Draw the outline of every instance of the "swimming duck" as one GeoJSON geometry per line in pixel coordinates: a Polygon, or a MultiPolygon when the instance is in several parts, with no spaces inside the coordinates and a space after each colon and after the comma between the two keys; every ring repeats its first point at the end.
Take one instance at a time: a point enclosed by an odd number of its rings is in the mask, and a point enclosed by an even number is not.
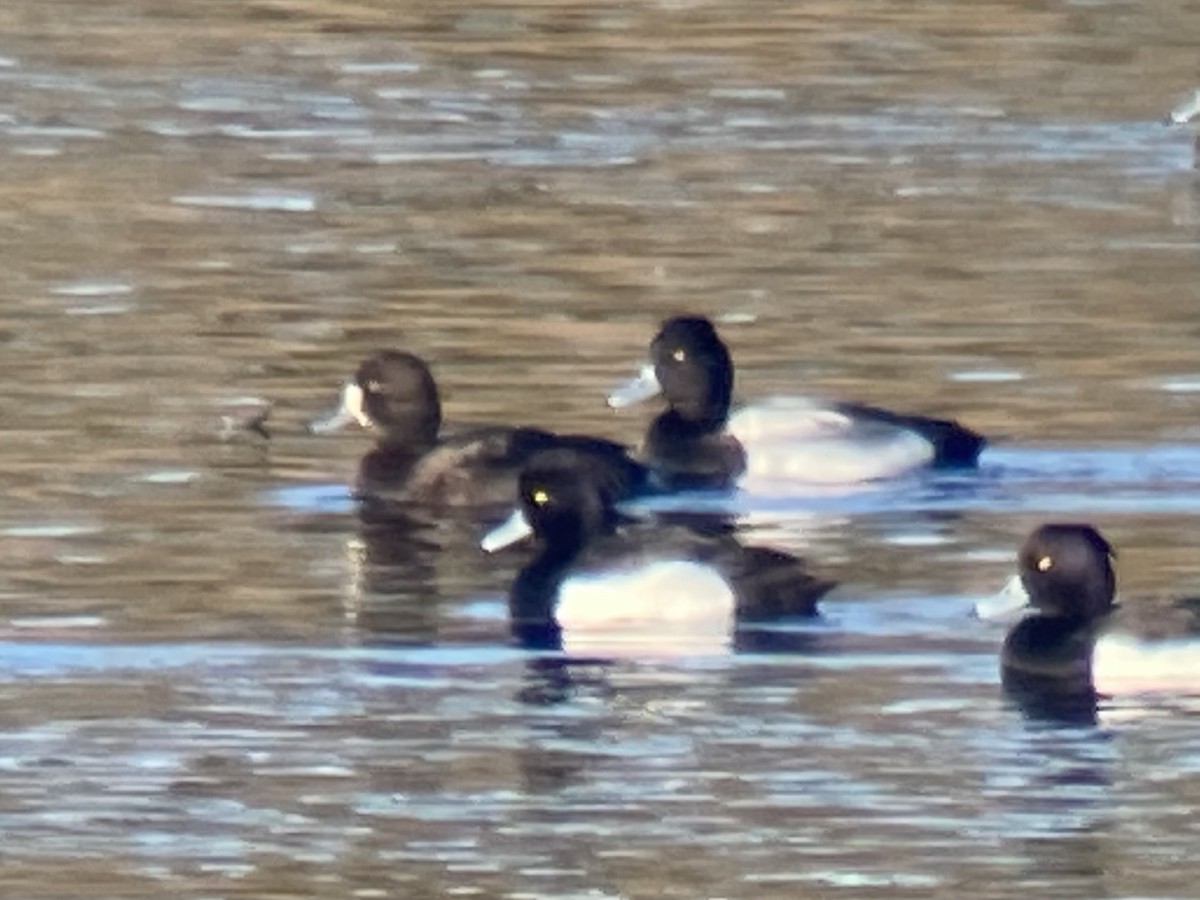
{"type": "Polygon", "coordinates": [[[1058,523],[1041,525],[1028,536],[1018,552],[1018,584],[1010,584],[1002,597],[976,606],[983,618],[993,618],[1020,607],[1028,612],[1006,635],[1001,654],[1002,684],[1027,709],[1055,712],[1090,712],[1098,699],[1124,694],[1169,691],[1200,693],[1200,650],[1195,601],[1119,606],[1116,601],[1115,550],[1096,528],[1086,524],[1058,523]],[[1148,632],[1157,640],[1148,640],[1136,634],[1148,632]]]}
{"type": "Polygon", "coordinates": [[[985,444],[985,438],[953,421],[898,413],[857,403],[844,402],[826,403],[804,398],[777,398],[730,413],[735,370],[728,349],[707,317],[681,316],[665,320],[650,345],[650,360],[633,380],[614,391],[608,399],[610,407],[620,408],[661,393],[667,404],[648,429],[642,450],[644,457],[669,488],[727,488],[743,478],[778,478],[823,484],[848,484],[891,477],[922,467],[974,467],[985,444]]]}
{"type": "Polygon", "coordinates": [[[354,423],[378,432],[377,444],[360,463],[357,491],[362,496],[386,495],[412,503],[448,506],[510,506],[520,467],[538,452],[555,447],[571,447],[587,454],[613,471],[615,479],[631,494],[650,489],[650,473],[618,443],[601,438],[579,435],[561,435],[537,428],[500,426],[476,427],[447,436],[441,435],[442,413],[438,389],[428,365],[417,355],[395,350],[382,350],[366,358],[342,390],[339,407],[331,414],[315,421],[308,426],[312,433],[326,433],[354,423]]]}
{"type": "Polygon", "coordinates": [[[518,507],[509,520],[484,537],[482,545],[489,553],[533,535],[538,546],[535,557],[519,572],[508,595],[513,634],[522,644],[539,648],[583,649],[605,641],[642,645],[659,641],[712,650],[727,649],[736,626],[788,617],[815,617],[818,599],[835,585],[808,574],[801,559],[769,548],[742,546],[729,533],[701,534],[690,529],[631,525],[616,507],[625,487],[610,468],[574,449],[555,449],[536,455],[518,477],[518,507]]]}

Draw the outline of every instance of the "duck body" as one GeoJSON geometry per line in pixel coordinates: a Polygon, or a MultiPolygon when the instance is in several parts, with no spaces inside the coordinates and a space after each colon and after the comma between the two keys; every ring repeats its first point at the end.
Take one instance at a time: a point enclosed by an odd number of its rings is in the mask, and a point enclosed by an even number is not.
{"type": "Polygon", "coordinates": [[[619,475],[621,497],[628,497],[653,492],[654,486],[650,470],[632,458],[624,445],[604,439],[582,435],[562,434],[531,427],[487,426],[450,433],[409,463],[404,455],[386,447],[378,447],[368,453],[360,467],[358,491],[365,494],[380,494],[392,489],[409,502],[425,505],[442,505],[456,507],[490,507],[511,505],[518,474],[522,466],[538,453],[557,448],[577,450],[612,468],[619,475]],[[400,471],[391,467],[400,462],[400,471]]]}
{"type": "Polygon", "coordinates": [[[890,478],[921,468],[973,467],[986,444],[984,437],[951,420],[900,413],[856,402],[824,402],[808,398],[775,398],[731,412],[734,372],[731,355],[710,321],[702,317],[683,316],[665,320],[650,346],[650,361],[634,380],[610,394],[609,405],[619,408],[661,392],[668,406],[650,425],[642,449],[644,458],[668,487],[729,488],[743,479],[778,478],[822,484],[845,484],[890,478]]]}
{"type": "Polygon", "coordinates": [[[537,453],[557,447],[575,449],[610,467],[618,474],[624,497],[653,489],[649,469],[633,459],[621,443],[585,435],[564,435],[534,427],[488,426],[462,429],[443,435],[441,404],[435,381],[426,363],[413,354],[387,349],[366,358],[343,390],[338,410],[310,425],[311,432],[328,432],[355,423],[378,432],[377,445],[361,459],[355,492],[363,498],[379,498],[420,505],[451,507],[501,506],[511,504],[519,469],[537,453]]]}
{"type": "Polygon", "coordinates": [[[769,548],[742,547],[725,528],[705,535],[680,526],[643,526],[624,522],[616,508],[611,476],[589,464],[584,453],[560,448],[535,456],[519,477],[520,508],[495,534],[510,528],[510,533],[485,539],[485,548],[493,550],[531,532],[539,545],[535,556],[516,576],[509,593],[509,609],[514,637],[525,646],[569,650],[598,636],[631,644],[660,641],[726,649],[739,624],[817,615],[817,601],[834,585],[809,574],[801,559],[769,548]]]}
{"type": "Polygon", "coordinates": [[[1098,701],[1127,694],[1173,692],[1200,694],[1200,645],[1195,601],[1188,600],[1120,606],[1116,601],[1115,553],[1106,539],[1091,525],[1073,523],[1044,524],[1029,535],[1018,553],[1020,588],[1011,599],[1025,602],[1028,613],[1007,633],[1001,652],[1001,678],[1004,688],[1023,708],[1040,714],[1093,716],[1098,701]],[[1151,629],[1139,628],[1139,620],[1152,620],[1151,629]]]}

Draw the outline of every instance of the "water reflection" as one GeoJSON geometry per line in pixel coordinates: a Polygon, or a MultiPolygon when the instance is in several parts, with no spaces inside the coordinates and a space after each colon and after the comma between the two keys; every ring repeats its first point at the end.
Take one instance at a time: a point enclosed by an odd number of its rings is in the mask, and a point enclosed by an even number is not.
{"type": "MultiPolygon", "coordinates": [[[[432,561],[442,548],[436,538],[435,526],[431,522],[400,517],[391,512],[384,516],[376,516],[364,511],[357,537],[348,541],[346,549],[352,574],[346,597],[346,614],[350,621],[374,640],[401,640],[419,643],[437,642],[441,596],[438,588],[437,569],[432,561]]],[[[449,552],[463,549],[461,542],[458,548],[448,548],[449,552]]]]}
{"type": "Polygon", "coordinates": [[[1085,726],[1097,725],[1098,720],[1098,698],[1086,675],[1080,683],[1068,679],[1058,678],[1035,677],[1018,671],[1006,670],[1004,674],[1004,687],[1006,694],[1023,714],[1031,720],[1040,720],[1085,726]]]}
{"type": "Polygon", "coordinates": [[[1077,730],[1072,727],[1036,725],[1011,748],[1020,755],[1020,763],[1012,769],[1012,778],[995,797],[1003,800],[995,811],[998,825],[1015,838],[1011,851],[1014,870],[1011,876],[1017,883],[1030,887],[1052,882],[1071,895],[1095,896],[1111,889],[1111,881],[1122,869],[1115,850],[1120,843],[1118,818],[1114,810],[1114,795],[1119,793],[1120,755],[1112,734],[1092,728],[1077,730]]]}

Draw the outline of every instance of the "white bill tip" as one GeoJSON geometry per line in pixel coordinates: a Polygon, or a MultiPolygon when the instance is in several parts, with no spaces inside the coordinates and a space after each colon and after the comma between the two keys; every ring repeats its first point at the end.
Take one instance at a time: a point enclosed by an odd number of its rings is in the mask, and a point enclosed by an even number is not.
{"type": "Polygon", "coordinates": [[[342,390],[340,404],[334,412],[311,422],[308,427],[311,433],[320,434],[336,431],[353,423],[368,429],[374,424],[365,411],[363,389],[352,381],[346,384],[342,390]]]}

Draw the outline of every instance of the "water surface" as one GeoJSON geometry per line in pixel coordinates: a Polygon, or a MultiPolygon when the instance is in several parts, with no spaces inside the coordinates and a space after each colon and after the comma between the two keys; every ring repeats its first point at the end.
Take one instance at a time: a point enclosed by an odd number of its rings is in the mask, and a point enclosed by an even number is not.
{"type": "Polygon", "coordinates": [[[1,875],[13,896],[303,897],[1187,897],[1196,891],[1197,710],[1187,697],[1109,704],[1095,727],[1030,721],[1000,696],[994,662],[1003,629],[969,619],[971,602],[1005,582],[1019,538],[1045,518],[1092,519],[1115,541],[1126,597],[1200,586],[1200,361],[1196,329],[1198,236],[1190,135],[1157,122],[1195,84],[1195,10],[1190,3],[706,3],[407,4],[302,0],[166,5],[137,0],[11,1],[0,12],[1,293],[0,491],[0,684],[8,724],[0,738],[1,875]],[[509,648],[502,596],[521,554],[484,558],[471,520],[398,533],[362,524],[345,489],[367,437],[308,438],[302,423],[328,405],[358,359],[377,347],[402,346],[431,360],[454,422],[516,421],[637,441],[649,411],[611,414],[602,397],[636,365],[659,318],[685,309],[716,317],[734,352],[741,396],[804,391],[956,416],[995,438],[978,478],[921,481],[833,496],[772,489],[728,499],[750,538],[793,548],[841,583],[821,624],[740,640],[738,653],[572,666],[509,648]],[[221,415],[246,396],[272,401],[271,441],[221,435],[221,415]]]}

